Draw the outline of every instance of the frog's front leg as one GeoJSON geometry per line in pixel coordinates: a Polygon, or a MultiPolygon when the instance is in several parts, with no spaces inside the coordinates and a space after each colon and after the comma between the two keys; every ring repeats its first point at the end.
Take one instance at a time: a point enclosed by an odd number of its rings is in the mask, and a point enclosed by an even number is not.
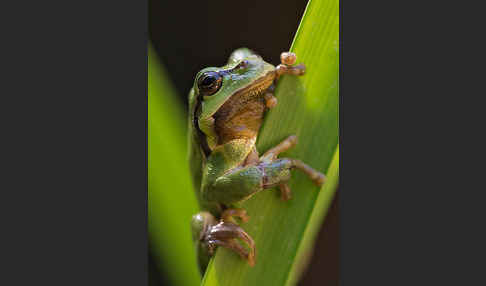
{"type": "MultiPolygon", "coordinates": [[[[263,162],[270,162],[276,159],[279,154],[295,146],[297,142],[297,138],[295,135],[291,135],[279,144],[266,152],[259,158],[263,162]]],[[[291,159],[294,167],[304,172],[316,185],[321,186],[325,180],[325,176],[321,173],[315,170],[306,164],[299,160],[295,159],[291,159]]]]}
{"type": "Polygon", "coordinates": [[[264,96],[266,107],[270,109],[276,106],[277,100],[275,96],[274,97],[275,84],[281,75],[285,74],[289,74],[299,76],[305,75],[305,65],[301,64],[293,66],[296,61],[296,55],[291,52],[283,52],[280,57],[281,63],[276,68],[276,74],[274,82],[267,90],[264,96]]]}
{"type": "MultiPolygon", "coordinates": [[[[288,137],[276,146],[270,149],[266,152],[260,157],[260,161],[265,162],[271,162],[275,160],[280,153],[284,152],[293,147],[297,144],[297,136],[293,135],[288,137]]],[[[307,165],[300,160],[292,159],[295,167],[301,170],[313,180],[316,185],[321,186],[325,180],[325,176],[307,165]]],[[[281,198],[285,201],[291,199],[291,191],[286,182],[279,185],[281,193],[281,198]]]]}
{"type": "Polygon", "coordinates": [[[280,63],[276,68],[276,79],[278,79],[281,75],[285,74],[289,74],[299,76],[304,75],[305,71],[305,65],[301,64],[293,66],[295,64],[296,60],[296,56],[294,53],[290,52],[283,52],[280,57],[281,61],[281,65],[280,63]]]}

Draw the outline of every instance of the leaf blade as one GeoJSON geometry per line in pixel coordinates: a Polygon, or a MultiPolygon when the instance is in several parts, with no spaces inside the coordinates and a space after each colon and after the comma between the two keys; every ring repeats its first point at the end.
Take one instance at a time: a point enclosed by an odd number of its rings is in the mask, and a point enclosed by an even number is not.
{"type": "MultiPolygon", "coordinates": [[[[338,0],[311,0],[307,7],[291,48],[298,55],[298,62],[306,63],[307,69],[306,75],[302,77],[284,76],[280,81],[276,90],[276,95],[279,102],[276,108],[270,111],[260,132],[257,147],[261,153],[278,143],[291,134],[296,134],[300,141],[295,149],[288,152],[282,156],[300,159],[321,171],[328,171],[331,162],[338,152],[339,56],[339,17],[338,0]]],[[[299,253],[309,241],[309,229],[316,228],[315,224],[308,225],[314,216],[323,216],[327,208],[323,205],[316,208],[322,210],[315,214],[316,204],[331,201],[336,185],[331,182],[329,185],[330,191],[324,194],[325,201],[317,189],[303,174],[294,172],[290,185],[294,198],[288,202],[281,202],[276,191],[265,191],[255,195],[243,204],[251,217],[250,222],[241,225],[255,240],[257,247],[257,265],[252,269],[235,254],[225,249],[219,249],[206,274],[203,285],[288,285],[296,282],[298,262],[301,258],[299,253]]],[[[337,181],[333,174],[332,180],[337,181]]]]}

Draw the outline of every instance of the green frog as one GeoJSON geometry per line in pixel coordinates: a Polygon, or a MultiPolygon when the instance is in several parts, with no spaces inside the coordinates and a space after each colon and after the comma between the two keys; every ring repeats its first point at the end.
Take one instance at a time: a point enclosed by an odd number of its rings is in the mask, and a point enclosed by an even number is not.
{"type": "Polygon", "coordinates": [[[283,200],[291,199],[291,191],[287,184],[293,168],[303,171],[316,185],[321,186],[325,180],[325,176],[299,160],[290,158],[278,158],[279,154],[294,146],[297,142],[297,137],[292,135],[260,156],[255,144],[266,111],[277,104],[277,99],[273,94],[274,84],[281,75],[288,74],[301,77],[305,72],[304,64],[295,65],[296,55],[287,51],[281,54],[281,63],[276,67],[266,62],[252,50],[242,47],[233,52],[225,66],[205,68],[198,72],[189,95],[189,158],[193,182],[202,212],[193,216],[191,225],[201,271],[204,271],[217,246],[225,247],[237,253],[252,267],[255,263],[255,242],[239,225],[237,219],[243,223],[248,221],[249,217],[244,209],[238,207],[241,203],[260,191],[278,187],[283,200]]]}

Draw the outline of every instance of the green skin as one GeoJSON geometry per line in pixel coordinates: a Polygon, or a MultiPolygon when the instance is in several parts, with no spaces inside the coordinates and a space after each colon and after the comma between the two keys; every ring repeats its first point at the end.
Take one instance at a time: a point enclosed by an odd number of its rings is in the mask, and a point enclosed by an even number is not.
{"type": "Polygon", "coordinates": [[[216,246],[223,246],[233,250],[253,266],[254,260],[254,247],[252,239],[237,225],[232,216],[246,220],[246,213],[238,208],[235,214],[225,215],[237,205],[262,190],[280,186],[283,198],[285,190],[287,197],[290,191],[285,183],[290,179],[290,169],[297,168],[303,170],[320,186],[324,180],[323,175],[297,160],[286,158],[278,159],[276,155],[295,145],[296,137],[292,136],[260,157],[255,147],[256,139],[264,110],[269,107],[268,101],[275,100],[273,96],[265,92],[279,75],[286,73],[299,75],[303,74],[303,67],[275,66],[268,63],[249,49],[241,48],[233,52],[225,66],[218,68],[212,67],[201,70],[197,75],[189,96],[189,133],[189,156],[193,182],[202,211],[193,217],[192,222],[193,237],[198,252],[200,269],[204,270],[216,246]],[[209,95],[199,86],[200,82],[208,72],[217,72],[221,77],[221,82],[217,90],[209,95]],[[236,243],[236,239],[240,239],[248,244],[249,251],[236,243]],[[232,123],[231,118],[237,118],[232,123]]]}

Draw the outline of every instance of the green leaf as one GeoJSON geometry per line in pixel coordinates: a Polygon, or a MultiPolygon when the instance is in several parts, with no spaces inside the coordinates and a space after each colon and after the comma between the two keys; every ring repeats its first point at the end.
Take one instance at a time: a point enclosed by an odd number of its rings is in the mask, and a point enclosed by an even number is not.
{"type": "Polygon", "coordinates": [[[148,225],[150,245],[159,263],[163,262],[164,270],[172,285],[183,286],[191,286],[200,284],[200,275],[197,268],[195,252],[191,238],[190,220],[192,215],[198,212],[197,202],[192,188],[186,152],[186,121],[181,103],[177,101],[177,97],[166,76],[159,64],[154,51],[149,46],[148,83],[148,225]]]}
{"type": "Polygon", "coordinates": [[[295,284],[308,254],[311,253],[314,238],[336,190],[338,179],[338,165],[339,44],[339,0],[311,0],[308,4],[291,48],[298,58],[297,62],[306,64],[307,70],[303,77],[287,76],[281,78],[276,90],[279,105],[270,111],[260,132],[257,147],[261,154],[292,134],[297,134],[299,142],[295,148],[280,156],[300,159],[328,175],[328,180],[320,191],[302,172],[294,171],[289,185],[292,191],[292,199],[287,202],[281,201],[277,190],[267,190],[255,195],[243,204],[251,218],[249,222],[240,225],[255,239],[257,249],[256,266],[252,268],[232,251],[223,248],[219,248],[207,271],[202,284],[207,286],[222,285],[291,285],[295,284]],[[335,162],[330,168],[333,157],[335,162]]]}

